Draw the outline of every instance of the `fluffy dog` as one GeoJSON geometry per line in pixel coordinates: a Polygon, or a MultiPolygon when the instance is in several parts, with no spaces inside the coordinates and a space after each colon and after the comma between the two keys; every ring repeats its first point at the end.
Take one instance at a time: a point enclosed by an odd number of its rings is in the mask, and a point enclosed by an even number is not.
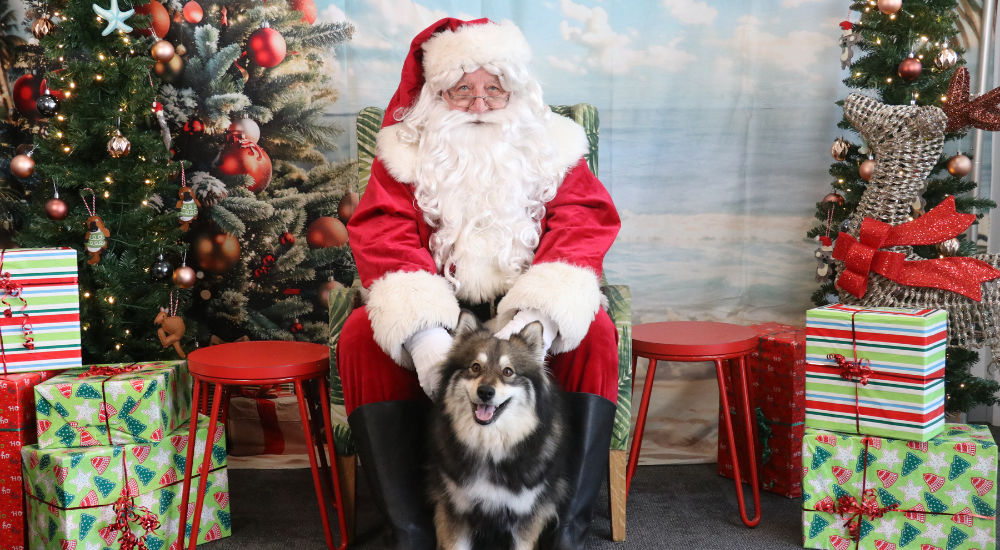
{"type": "Polygon", "coordinates": [[[453,347],[442,369],[431,430],[430,483],[438,545],[446,550],[498,549],[533,550],[545,526],[554,519],[567,494],[564,463],[566,429],[560,393],[545,369],[542,325],[535,321],[507,340],[496,339],[470,311],[461,312],[453,347]]]}

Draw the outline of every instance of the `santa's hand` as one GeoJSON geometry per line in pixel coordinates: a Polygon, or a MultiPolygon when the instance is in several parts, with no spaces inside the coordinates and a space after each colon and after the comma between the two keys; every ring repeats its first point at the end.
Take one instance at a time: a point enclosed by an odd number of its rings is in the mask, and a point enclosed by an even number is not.
{"type": "Polygon", "coordinates": [[[534,309],[525,309],[519,311],[510,321],[495,334],[496,338],[507,339],[513,334],[519,332],[530,323],[537,321],[541,323],[543,327],[543,338],[544,348],[547,353],[557,335],[557,326],[549,317],[538,310],[534,309]]]}
{"type": "Polygon", "coordinates": [[[406,340],[403,345],[411,357],[417,374],[419,383],[425,394],[432,398],[437,387],[440,376],[440,367],[451,348],[453,339],[446,329],[439,327],[435,327],[419,331],[406,340]]]}

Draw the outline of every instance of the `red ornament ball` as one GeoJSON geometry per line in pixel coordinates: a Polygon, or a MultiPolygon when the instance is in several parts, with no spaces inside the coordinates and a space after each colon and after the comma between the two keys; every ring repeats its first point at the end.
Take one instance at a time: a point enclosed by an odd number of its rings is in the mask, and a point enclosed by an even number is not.
{"type": "Polygon", "coordinates": [[[304,328],[303,324],[296,319],[294,323],[293,323],[291,327],[291,331],[292,333],[296,333],[301,332],[304,328]]]}
{"type": "Polygon", "coordinates": [[[217,169],[220,174],[229,176],[234,175],[250,175],[254,180],[254,184],[247,188],[255,193],[262,191],[269,185],[272,175],[272,164],[269,156],[260,146],[242,137],[242,132],[227,132],[227,141],[220,154],[217,169]]]}
{"type": "Polygon", "coordinates": [[[327,248],[341,246],[348,242],[348,233],[346,228],[340,220],[330,217],[320,217],[310,224],[306,236],[308,245],[312,248],[327,248]]]}
{"type": "Polygon", "coordinates": [[[192,0],[183,5],[183,14],[184,18],[188,23],[195,24],[199,23],[203,19],[204,13],[202,7],[196,1],[192,0]]]}
{"type": "Polygon", "coordinates": [[[12,94],[15,107],[21,116],[31,121],[37,120],[42,118],[41,114],[37,111],[36,106],[37,101],[40,96],[40,86],[41,78],[32,74],[26,74],[17,79],[13,87],[12,94]]]}
{"type": "Polygon", "coordinates": [[[356,192],[351,192],[344,195],[338,206],[338,216],[341,221],[346,224],[352,216],[359,202],[359,194],[356,192]]]}
{"type": "Polygon", "coordinates": [[[57,197],[53,197],[46,202],[44,207],[46,214],[50,219],[58,221],[64,220],[69,215],[69,208],[66,202],[62,199],[57,197]]]}
{"type": "Polygon", "coordinates": [[[192,246],[195,258],[202,269],[211,273],[220,274],[227,272],[239,261],[241,248],[239,241],[234,236],[224,233],[204,234],[197,237],[192,246]]]}
{"type": "Polygon", "coordinates": [[[314,0],[290,0],[289,5],[291,10],[300,12],[303,14],[301,21],[305,22],[311,25],[316,21],[318,13],[314,0]]]}
{"type": "Polygon", "coordinates": [[[194,137],[199,137],[203,135],[205,131],[204,124],[196,117],[191,117],[183,126],[182,131],[187,135],[194,137]]]}
{"type": "Polygon", "coordinates": [[[957,177],[964,177],[970,173],[972,169],[972,161],[966,156],[962,154],[957,154],[949,159],[947,163],[947,169],[950,174],[957,177]]]}
{"type": "Polygon", "coordinates": [[[290,232],[284,232],[280,237],[280,243],[285,246],[292,246],[296,241],[295,236],[290,232]]]}
{"type": "Polygon", "coordinates": [[[39,87],[39,93],[42,94],[47,93],[55,97],[60,100],[65,99],[66,95],[64,90],[49,89],[47,85],[47,79],[42,79],[41,83],[39,87]]]}
{"type": "Polygon", "coordinates": [[[165,38],[170,26],[170,17],[166,9],[158,0],[153,0],[146,4],[133,7],[136,15],[141,15],[152,16],[153,18],[148,28],[136,28],[134,32],[146,36],[151,36],[154,31],[158,38],[165,38]]]}
{"type": "Polygon", "coordinates": [[[915,80],[921,76],[923,68],[921,62],[914,57],[910,57],[902,61],[898,68],[898,75],[905,80],[910,81],[915,80]]]}
{"type": "Polygon", "coordinates": [[[281,63],[285,57],[286,53],[286,44],[284,39],[279,32],[271,28],[265,22],[263,26],[251,34],[248,44],[248,54],[251,60],[259,66],[266,68],[274,67],[281,63]]]}

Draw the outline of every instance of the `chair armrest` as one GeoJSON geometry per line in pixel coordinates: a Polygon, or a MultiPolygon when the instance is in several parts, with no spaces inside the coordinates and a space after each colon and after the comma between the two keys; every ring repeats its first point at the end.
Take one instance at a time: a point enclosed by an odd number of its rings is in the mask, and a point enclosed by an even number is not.
{"type": "Polygon", "coordinates": [[[609,301],[608,312],[618,331],[619,373],[618,396],[611,445],[611,450],[626,450],[630,426],[632,389],[631,369],[632,361],[632,351],[631,332],[632,328],[631,311],[631,297],[630,288],[626,285],[605,285],[600,288],[609,301]]]}
{"type": "Polygon", "coordinates": [[[353,310],[361,305],[361,289],[357,287],[335,289],[330,292],[329,299],[329,334],[330,360],[329,381],[331,413],[334,434],[334,442],[338,455],[351,455],[355,453],[354,446],[347,421],[343,391],[337,363],[337,348],[343,326],[353,310]]]}

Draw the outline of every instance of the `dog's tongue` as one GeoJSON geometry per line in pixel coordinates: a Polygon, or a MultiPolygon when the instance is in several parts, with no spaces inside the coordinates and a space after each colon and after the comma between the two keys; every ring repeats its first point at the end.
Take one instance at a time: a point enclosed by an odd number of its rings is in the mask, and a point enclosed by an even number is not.
{"type": "Polygon", "coordinates": [[[475,413],[478,420],[485,422],[489,421],[492,417],[497,406],[492,405],[478,404],[475,413]]]}

